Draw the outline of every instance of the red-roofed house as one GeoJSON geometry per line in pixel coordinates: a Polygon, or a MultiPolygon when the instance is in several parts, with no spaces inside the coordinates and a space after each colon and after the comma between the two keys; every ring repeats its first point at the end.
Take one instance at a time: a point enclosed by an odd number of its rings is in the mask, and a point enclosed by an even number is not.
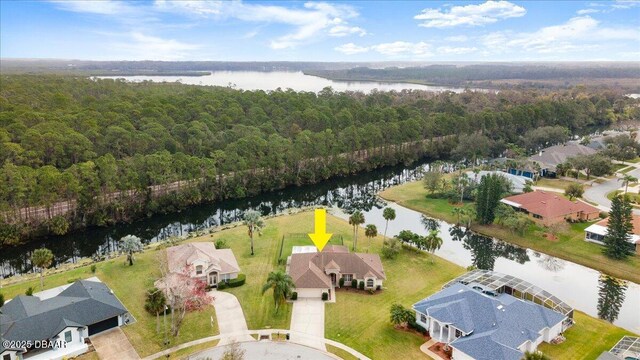
{"type": "MultiPolygon", "coordinates": [[[[608,217],[596,223],[591,225],[585,229],[585,240],[591,242],[597,243],[603,245],[604,243],[604,237],[606,236],[608,229],[608,217]]],[[[640,254],[640,215],[633,215],[632,223],[633,225],[633,229],[629,237],[629,241],[635,248],[636,253],[640,254]]]]}
{"type": "Polygon", "coordinates": [[[583,221],[594,220],[598,218],[600,212],[598,208],[579,201],[571,201],[556,193],[543,191],[536,191],[507,197],[501,200],[502,203],[513,207],[517,210],[527,214],[534,220],[545,225],[548,225],[565,221],[583,221]]]}

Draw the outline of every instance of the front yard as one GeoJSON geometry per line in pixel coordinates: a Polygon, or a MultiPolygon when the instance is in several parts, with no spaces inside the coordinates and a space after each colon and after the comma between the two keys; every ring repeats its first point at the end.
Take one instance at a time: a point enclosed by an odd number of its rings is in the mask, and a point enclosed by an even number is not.
{"type": "MultiPolygon", "coordinates": [[[[601,245],[584,241],[584,230],[590,223],[578,223],[574,224],[563,224],[556,233],[558,240],[552,241],[542,236],[547,230],[536,225],[531,227],[524,236],[514,233],[503,227],[495,225],[472,225],[473,230],[488,236],[492,236],[505,241],[590,267],[616,277],[640,283],[640,256],[634,256],[622,261],[613,260],[603,255],[601,245]]],[[[437,199],[427,198],[427,192],[420,181],[416,181],[387,189],[380,194],[384,198],[433,217],[453,223],[457,219],[450,213],[454,206],[444,199],[437,199]]]]}

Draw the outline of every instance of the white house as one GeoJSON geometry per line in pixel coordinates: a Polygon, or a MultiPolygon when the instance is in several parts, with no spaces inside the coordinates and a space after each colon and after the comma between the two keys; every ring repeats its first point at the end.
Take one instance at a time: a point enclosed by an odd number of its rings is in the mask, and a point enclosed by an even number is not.
{"type": "Polygon", "coordinates": [[[195,242],[171,247],[166,249],[169,271],[172,273],[183,273],[188,270],[190,276],[204,281],[210,286],[215,287],[220,281],[226,281],[237,278],[240,272],[240,268],[231,249],[216,249],[214,244],[210,242],[195,242]]]}
{"type": "Polygon", "coordinates": [[[436,341],[447,344],[453,349],[452,358],[457,360],[469,359],[520,360],[526,351],[534,351],[541,342],[549,342],[563,332],[563,324],[567,316],[537,304],[521,300],[504,293],[483,292],[480,286],[455,283],[437,293],[414,304],[413,308],[416,313],[416,322],[429,331],[430,336],[436,341]]]}
{"type": "MultiPolygon", "coordinates": [[[[585,229],[585,241],[596,243],[604,246],[604,238],[607,233],[608,217],[596,223],[591,225],[585,229]]],[[[635,247],[636,253],[640,254],[640,215],[633,215],[633,221],[632,219],[633,229],[628,240],[631,245],[635,247]]]]}
{"type": "Polygon", "coordinates": [[[39,360],[50,359],[55,360],[76,356],[87,351],[86,339],[90,336],[112,328],[124,325],[132,319],[127,310],[106,285],[99,281],[79,280],[68,286],[57,288],[63,290],[51,297],[28,296],[22,295],[7,301],[1,309],[0,322],[0,336],[3,342],[0,352],[2,360],[28,359],[39,360]]]}

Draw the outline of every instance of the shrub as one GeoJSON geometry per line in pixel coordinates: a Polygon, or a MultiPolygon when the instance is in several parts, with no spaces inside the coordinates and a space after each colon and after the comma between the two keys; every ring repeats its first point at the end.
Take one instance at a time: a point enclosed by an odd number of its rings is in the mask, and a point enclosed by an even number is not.
{"type": "Polygon", "coordinates": [[[365,285],[364,281],[360,281],[362,282],[359,282],[358,287],[360,290],[364,290],[365,285]]]}
{"type": "Polygon", "coordinates": [[[3,306],[5,301],[4,294],[0,293],[0,307],[2,307],[3,306]]]}
{"type": "Polygon", "coordinates": [[[29,296],[33,296],[34,289],[33,287],[29,287],[25,292],[25,295],[29,296]]]}
{"type": "Polygon", "coordinates": [[[228,281],[227,282],[227,287],[232,288],[241,286],[245,283],[246,279],[246,275],[242,273],[240,273],[236,279],[232,279],[228,281]]]}
{"type": "Polygon", "coordinates": [[[351,283],[351,287],[355,289],[357,288],[358,284],[357,280],[355,279],[353,279],[351,283]]]}
{"type": "Polygon", "coordinates": [[[291,300],[297,300],[298,294],[298,293],[294,291],[295,292],[292,292],[291,296],[291,300]]]}
{"type": "Polygon", "coordinates": [[[377,291],[380,291],[381,289],[381,285],[377,285],[376,288],[377,291]]]}
{"type": "Polygon", "coordinates": [[[344,287],[344,278],[340,278],[339,281],[339,286],[340,288],[344,287]]]}
{"type": "Polygon", "coordinates": [[[222,281],[224,282],[219,282],[217,285],[217,289],[220,290],[222,290],[228,287],[226,282],[222,281]]]}
{"type": "Polygon", "coordinates": [[[322,295],[322,299],[323,301],[327,301],[328,299],[328,294],[327,292],[323,292],[322,295]]]}
{"type": "Polygon", "coordinates": [[[222,239],[220,239],[216,241],[215,244],[216,249],[224,249],[229,248],[228,244],[227,244],[226,240],[222,239]]]}
{"type": "Polygon", "coordinates": [[[96,264],[92,264],[90,268],[92,274],[95,274],[97,269],[97,268],[96,264]]]}
{"type": "Polygon", "coordinates": [[[71,278],[67,279],[67,283],[70,284],[71,284],[81,279],[78,277],[74,278],[71,278]]]}
{"type": "Polygon", "coordinates": [[[387,259],[392,259],[396,257],[399,252],[400,248],[400,243],[397,238],[391,238],[389,239],[385,239],[381,251],[382,256],[387,259]]]}
{"type": "Polygon", "coordinates": [[[604,219],[608,217],[609,216],[608,212],[604,211],[602,211],[599,213],[599,217],[602,219],[604,219]]]}
{"type": "Polygon", "coordinates": [[[369,288],[367,291],[368,291],[368,293],[372,295],[373,293],[374,295],[374,291],[375,292],[373,288],[369,288]]]}

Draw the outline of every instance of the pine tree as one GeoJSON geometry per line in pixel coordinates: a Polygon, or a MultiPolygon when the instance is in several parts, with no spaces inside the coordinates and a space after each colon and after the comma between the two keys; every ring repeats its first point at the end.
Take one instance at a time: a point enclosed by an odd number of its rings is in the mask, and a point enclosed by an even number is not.
{"type": "Polygon", "coordinates": [[[630,236],[633,229],[632,220],[632,210],[631,205],[627,199],[621,196],[617,196],[612,199],[612,204],[607,227],[607,233],[604,239],[605,246],[603,251],[606,256],[615,259],[623,259],[632,254],[632,248],[629,242],[630,236]]]}

